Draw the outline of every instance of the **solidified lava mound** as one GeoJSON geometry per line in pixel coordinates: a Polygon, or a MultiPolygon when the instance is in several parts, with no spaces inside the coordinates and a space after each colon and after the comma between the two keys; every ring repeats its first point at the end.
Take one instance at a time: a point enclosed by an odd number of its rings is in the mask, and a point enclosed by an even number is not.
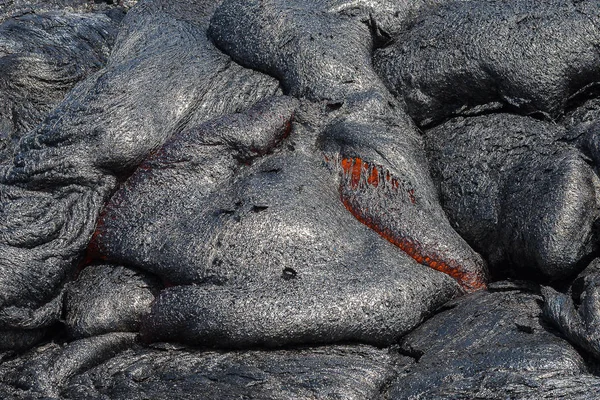
{"type": "Polygon", "coordinates": [[[0,0],[0,397],[10,399],[264,399],[400,399],[593,398],[600,387],[600,224],[600,0],[149,0],[129,1],[53,0],[0,0]]]}

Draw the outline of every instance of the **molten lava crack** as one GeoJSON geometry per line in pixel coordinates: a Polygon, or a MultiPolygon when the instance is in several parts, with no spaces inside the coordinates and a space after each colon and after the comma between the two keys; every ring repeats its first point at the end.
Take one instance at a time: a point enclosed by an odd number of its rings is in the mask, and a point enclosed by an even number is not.
{"type": "Polygon", "coordinates": [[[400,230],[393,229],[393,223],[389,222],[393,218],[388,209],[383,209],[377,205],[373,206],[367,199],[372,199],[372,196],[364,196],[365,192],[379,191],[378,195],[391,199],[393,204],[399,201],[407,207],[418,207],[414,189],[410,184],[399,179],[382,166],[369,163],[357,157],[354,158],[342,158],[339,162],[341,178],[340,189],[340,196],[344,205],[359,221],[375,231],[384,238],[401,249],[419,263],[427,266],[451,276],[468,292],[487,288],[484,276],[466,268],[458,261],[443,256],[437,253],[435,248],[431,248],[419,242],[418,238],[405,234],[400,230]]]}

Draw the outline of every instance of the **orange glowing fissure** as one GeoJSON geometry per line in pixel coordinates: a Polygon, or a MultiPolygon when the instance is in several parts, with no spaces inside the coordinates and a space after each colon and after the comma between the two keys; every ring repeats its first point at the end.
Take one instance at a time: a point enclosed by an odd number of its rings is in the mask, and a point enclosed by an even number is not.
{"type": "MultiPolygon", "coordinates": [[[[401,233],[393,231],[389,228],[375,222],[368,209],[356,203],[356,196],[348,196],[344,190],[340,190],[342,201],[347,210],[353,214],[356,219],[376,232],[381,236],[399,248],[419,263],[444,273],[452,277],[462,286],[465,291],[470,292],[486,288],[486,283],[478,274],[468,271],[460,264],[453,260],[446,260],[434,253],[426,250],[416,241],[412,238],[403,236],[401,233]]],[[[359,189],[370,190],[379,186],[381,176],[385,176],[385,179],[397,193],[400,187],[399,180],[387,171],[383,175],[383,167],[371,165],[360,158],[342,158],[340,162],[343,176],[341,185],[348,185],[350,189],[355,191],[359,189]],[[364,185],[365,180],[368,185],[364,185]]],[[[416,204],[414,189],[407,189],[408,198],[411,204],[416,204]]]]}
{"type": "MultiPolygon", "coordinates": [[[[453,260],[446,260],[434,253],[426,250],[415,240],[374,221],[373,216],[369,215],[369,210],[356,203],[356,196],[348,196],[344,190],[340,190],[342,202],[347,210],[359,221],[399,248],[419,263],[427,266],[451,276],[462,286],[465,291],[470,292],[486,288],[486,283],[478,274],[468,271],[459,263],[453,260]]],[[[341,185],[347,185],[352,190],[370,190],[378,188],[384,179],[390,185],[394,192],[400,194],[400,181],[381,166],[372,165],[359,158],[354,158],[343,158],[339,161],[342,171],[343,177],[341,185]]],[[[79,266],[79,270],[95,260],[105,260],[106,257],[101,248],[99,241],[103,228],[103,221],[106,216],[104,211],[98,219],[98,226],[93,234],[83,259],[79,266]]],[[[406,193],[411,204],[416,204],[414,189],[409,188],[406,193]]],[[[326,157],[326,161],[331,162],[330,158],[326,157]]]]}

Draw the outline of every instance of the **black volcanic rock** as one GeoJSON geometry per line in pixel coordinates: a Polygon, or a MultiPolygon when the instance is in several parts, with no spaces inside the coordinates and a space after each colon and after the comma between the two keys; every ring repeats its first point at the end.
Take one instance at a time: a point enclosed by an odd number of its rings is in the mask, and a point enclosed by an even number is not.
{"type": "Polygon", "coordinates": [[[582,152],[590,161],[595,166],[600,165],[600,98],[592,98],[570,112],[565,117],[563,123],[568,129],[569,133],[568,138],[571,142],[578,146],[582,152]]]}
{"type": "Polygon", "coordinates": [[[120,266],[110,265],[94,265],[86,268],[82,271],[77,280],[69,284],[66,291],[64,310],[65,322],[69,329],[71,336],[75,338],[93,336],[113,332],[137,332],[142,317],[150,311],[150,305],[161,288],[159,281],[141,272],[120,266]]]}
{"type": "Polygon", "coordinates": [[[413,363],[409,358],[390,355],[387,351],[367,346],[326,346],[322,347],[269,351],[203,352],[188,349],[154,349],[136,348],[126,351],[106,362],[69,381],[64,390],[65,399],[84,399],[138,400],[149,398],[157,400],[176,399],[189,400],[196,399],[213,400],[246,398],[251,399],[337,399],[364,400],[377,398],[394,374],[395,366],[413,363]]]}
{"type": "Polygon", "coordinates": [[[118,11],[105,13],[73,13],[57,11],[45,13],[26,14],[2,21],[0,28],[0,162],[5,162],[11,159],[15,148],[20,138],[38,125],[54,106],[58,104],[73,87],[77,83],[104,66],[117,35],[123,13],[118,11]]]}
{"type": "Polygon", "coordinates": [[[442,312],[423,324],[404,338],[401,347],[405,353],[418,357],[417,363],[405,369],[391,386],[389,399],[427,398],[432,399],[492,399],[507,398],[530,399],[555,399],[560,398],[587,399],[600,388],[600,378],[591,374],[584,359],[568,342],[554,334],[542,318],[539,295],[520,290],[512,289],[508,286],[497,292],[481,292],[464,297],[448,306],[453,308],[442,312]]]}
{"type": "Polygon", "coordinates": [[[41,400],[183,398],[361,399],[590,398],[598,393],[600,365],[598,261],[573,278],[598,253],[600,93],[599,0],[478,0],[142,0],[128,11],[135,0],[0,0],[0,66],[15,58],[12,68],[0,68],[0,123],[15,140],[2,146],[14,156],[0,165],[0,398],[41,400]],[[518,275],[530,282],[488,282],[486,259],[494,277],[518,275]]]}
{"type": "Polygon", "coordinates": [[[137,0],[0,0],[0,23],[7,19],[28,14],[43,14],[49,12],[62,11],[72,13],[87,13],[112,10],[118,8],[123,11],[127,10],[137,3],[137,0]]]}
{"type": "Polygon", "coordinates": [[[459,293],[459,288],[449,277],[420,265],[353,217],[338,198],[339,175],[326,164],[318,145],[319,111],[308,105],[296,109],[298,103],[291,98],[277,97],[258,104],[244,114],[225,116],[178,135],[142,164],[111,200],[100,219],[94,244],[101,257],[110,261],[132,265],[157,275],[170,285],[183,285],[165,290],[158,296],[140,331],[146,341],[177,341],[198,345],[241,347],[261,345],[274,346],[302,343],[323,343],[354,340],[381,345],[390,344],[445,302],[459,293]],[[289,121],[296,114],[295,123],[289,121]]]}
{"type": "Polygon", "coordinates": [[[554,280],[563,279],[583,268],[581,262],[589,258],[598,248],[597,222],[599,217],[598,190],[600,183],[594,170],[574,141],[569,139],[570,131],[558,125],[512,114],[491,114],[473,117],[458,117],[426,132],[426,142],[434,180],[439,183],[441,200],[452,224],[459,233],[497,269],[510,265],[519,274],[554,280]]]}
{"type": "Polygon", "coordinates": [[[5,399],[19,399],[58,398],[62,387],[68,382],[71,377],[78,375],[131,347],[135,344],[135,334],[129,333],[113,333],[84,339],[62,345],[52,342],[39,347],[24,354],[18,358],[3,363],[0,367],[0,395],[5,399]]]}
{"type": "Polygon", "coordinates": [[[420,126],[438,123],[450,116],[465,115],[504,108],[524,114],[540,114],[555,118],[561,116],[569,100],[600,82],[600,72],[597,67],[600,62],[600,2],[592,0],[574,2],[563,0],[520,0],[512,1],[493,0],[483,1],[451,2],[423,15],[408,29],[395,36],[393,44],[377,52],[374,63],[376,69],[391,89],[406,101],[408,112],[420,126]]]}
{"type": "Polygon", "coordinates": [[[549,287],[544,287],[542,291],[544,298],[544,315],[567,339],[599,360],[600,357],[600,259],[595,259],[585,270],[581,272],[571,285],[567,293],[561,293],[549,287]]]}
{"type": "Polygon", "coordinates": [[[214,2],[169,2],[166,10],[161,1],[146,1],[127,14],[107,66],[77,86],[43,123],[21,141],[12,164],[4,165],[0,171],[0,199],[4,205],[0,213],[0,330],[41,329],[56,320],[54,306],[64,283],[80,260],[93,232],[99,211],[124,174],[128,174],[152,151],[158,148],[172,135],[181,131],[188,122],[193,124],[249,106],[261,98],[277,91],[279,86],[275,80],[259,73],[241,68],[215,49],[206,37],[205,31],[214,2]]]}
{"type": "Polygon", "coordinates": [[[326,8],[333,2],[226,0],[217,9],[212,17],[208,34],[218,47],[242,65],[265,72],[280,79],[285,94],[318,102],[326,102],[333,112],[320,140],[326,159],[340,169],[343,175],[340,185],[341,198],[348,210],[359,220],[399,247],[420,263],[450,274],[469,292],[485,287],[487,277],[485,263],[451,228],[440,206],[425,161],[422,138],[398,101],[393,98],[373,69],[371,60],[377,36],[358,16],[351,18],[339,10],[326,8]]]}

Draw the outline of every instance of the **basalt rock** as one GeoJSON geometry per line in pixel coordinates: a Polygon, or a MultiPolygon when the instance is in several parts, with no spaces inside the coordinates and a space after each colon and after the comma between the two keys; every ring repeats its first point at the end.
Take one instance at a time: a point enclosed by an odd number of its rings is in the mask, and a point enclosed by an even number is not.
{"type": "Polygon", "coordinates": [[[381,345],[390,344],[459,292],[458,285],[447,276],[419,265],[415,261],[354,218],[339,199],[339,172],[326,163],[318,146],[319,111],[308,105],[297,108],[297,102],[287,97],[277,97],[258,104],[246,113],[224,117],[178,135],[142,164],[111,200],[100,219],[93,245],[101,257],[110,261],[132,265],[157,275],[169,284],[182,286],[166,289],[159,295],[140,330],[145,341],[176,341],[198,345],[236,347],[321,343],[355,340],[381,345]]]}
{"type": "Polygon", "coordinates": [[[226,0],[217,9],[211,20],[209,35],[218,47],[242,65],[263,71],[280,79],[285,93],[293,96],[326,103],[337,112],[327,124],[320,139],[325,158],[343,171],[340,193],[346,208],[359,220],[399,247],[420,263],[450,274],[469,292],[485,287],[487,278],[485,264],[479,255],[472,251],[450,226],[440,206],[425,161],[422,139],[398,101],[392,97],[372,68],[371,58],[376,38],[369,27],[358,18],[352,18],[336,11],[322,8],[329,2],[312,2],[274,0],[266,2],[256,1],[226,0]],[[385,180],[390,184],[378,185],[385,180]]]}
{"type": "Polygon", "coordinates": [[[394,374],[395,366],[413,363],[411,359],[391,354],[387,351],[367,346],[328,346],[324,347],[269,351],[205,352],[183,348],[159,349],[135,348],[126,351],[106,362],[69,381],[63,392],[66,399],[119,399],[138,400],[149,398],[158,400],[175,398],[184,400],[201,399],[232,399],[245,398],[268,399],[372,399],[378,397],[394,374]]]}
{"type": "Polygon", "coordinates": [[[113,333],[84,339],[62,345],[52,342],[39,347],[19,357],[4,363],[0,366],[0,395],[7,399],[40,398],[58,398],[61,388],[72,377],[82,373],[106,360],[110,359],[135,344],[135,334],[129,333],[113,333]]]}
{"type": "Polygon", "coordinates": [[[75,338],[94,336],[112,332],[138,332],[141,318],[150,311],[150,305],[159,291],[161,286],[157,279],[137,271],[120,266],[108,265],[93,265],[86,268],[82,271],[77,280],[68,285],[65,298],[65,322],[69,329],[71,336],[75,338]]]}
{"type": "Polygon", "coordinates": [[[577,346],[600,360],[600,336],[598,328],[600,327],[600,260],[596,259],[573,281],[567,293],[561,293],[549,287],[545,287],[542,292],[544,296],[544,315],[564,336],[577,346]]]}
{"type": "Polygon", "coordinates": [[[563,279],[578,272],[598,248],[597,222],[599,217],[598,191],[600,182],[588,159],[572,139],[570,131],[558,125],[510,114],[491,114],[475,117],[455,118],[425,133],[434,179],[439,183],[441,200],[455,229],[490,262],[495,272],[505,273],[508,265],[520,276],[534,276],[538,279],[563,279]]]}
{"type": "Polygon", "coordinates": [[[378,45],[383,45],[387,43],[394,37],[414,24],[416,18],[423,13],[431,13],[439,7],[447,3],[455,1],[472,1],[470,0],[319,0],[317,1],[312,1],[311,8],[320,9],[329,13],[333,13],[359,20],[364,23],[370,26],[375,39],[378,45]]]}
{"type": "Polygon", "coordinates": [[[5,330],[41,328],[55,321],[53,302],[61,292],[61,288],[80,260],[93,232],[100,209],[121,180],[150,153],[190,122],[196,123],[249,106],[257,100],[278,90],[277,81],[262,74],[241,68],[215,49],[206,37],[205,31],[215,2],[176,2],[146,1],[127,14],[106,67],[77,86],[43,123],[21,141],[12,163],[4,166],[0,172],[0,198],[5,205],[0,215],[0,310],[0,329],[5,330]]]}
{"type": "Polygon", "coordinates": [[[570,99],[581,96],[600,82],[600,72],[597,67],[600,62],[600,2],[593,0],[574,2],[563,0],[550,0],[541,2],[536,0],[451,2],[438,8],[433,13],[426,13],[408,29],[394,37],[394,43],[376,53],[374,64],[377,71],[396,94],[405,99],[409,113],[420,126],[436,124],[451,116],[476,114],[484,111],[505,109],[524,114],[536,114],[556,118],[562,115],[570,99]]]}
{"type": "MultiPolygon", "coordinates": [[[[331,0],[141,0],[123,19],[110,56],[94,64],[67,85],[83,78],[59,104],[42,98],[12,159],[0,167],[0,397],[9,399],[286,398],[588,398],[599,390],[598,264],[567,281],[597,253],[598,127],[599,1],[331,0]],[[504,275],[507,267],[520,276],[556,283],[558,291],[529,283],[494,282],[489,290],[456,299],[460,294],[485,288],[488,278],[482,256],[490,262],[495,277],[504,275]]],[[[77,32],[95,32],[97,19],[111,17],[115,27],[128,3],[64,0],[14,2],[0,10],[0,20],[73,50],[83,42],[77,32]],[[69,25],[42,33],[42,21],[58,15],[69,25]]],[[[0,95],[35,94],[35,86],[20,85],[0,95]]],[[[32,43],[38,36],[22,32],[19,43],[32,43]]],[[[71,62],[76,54],[59,53],[71,62]]]]}
{"type": "Polygon", "coordinates": [[[117,8],[126,11],[135,4],[137,0],[76,0],[0,0],[0,22],[10,18],[32,14],[44,14],[49,12],[62,11],[72,13],[88,13],[106,11],[117,8]]]}
{"type": "Polygon", "coordinates": [[[592,165],[597,169],[600,162],[600,98],[593,98],[568,113],[563,122],[568,129],[568,140],[578,147],[589,160],[592,165]]]}
{"type": "Polygon", "coordinates": [[[20,138],[38,125],[49,112],[61,101],[74,85],[104,66],[115,40],[123,13],[116,11],[105,13],[86,13],[78,14],[60,11],[38,14],[25,14],[4,21],[0,25],[0,161],[7,161],[11,159],[15,148],[20,138]]]}
{"type": "Polygon", "coordinates": [[[417,363],[405,369],[391,387],[389,399],[421,398],[436,399],[491,399],[508,398],[531,399],[550,399],[563,398],[586,399],[600,388],[600,378],[591,374],[584,358],[566,341],[553,333],[543,318],[540,304],[541,296],[526,290],[518,290],[507,285],[499,285],[502,289],[496,292],[481,292],[465,297],[448,305],[450,309],[442,312],[423,324],[404,339],[401,345],[402,351],[419,359],[417,363]]]}

